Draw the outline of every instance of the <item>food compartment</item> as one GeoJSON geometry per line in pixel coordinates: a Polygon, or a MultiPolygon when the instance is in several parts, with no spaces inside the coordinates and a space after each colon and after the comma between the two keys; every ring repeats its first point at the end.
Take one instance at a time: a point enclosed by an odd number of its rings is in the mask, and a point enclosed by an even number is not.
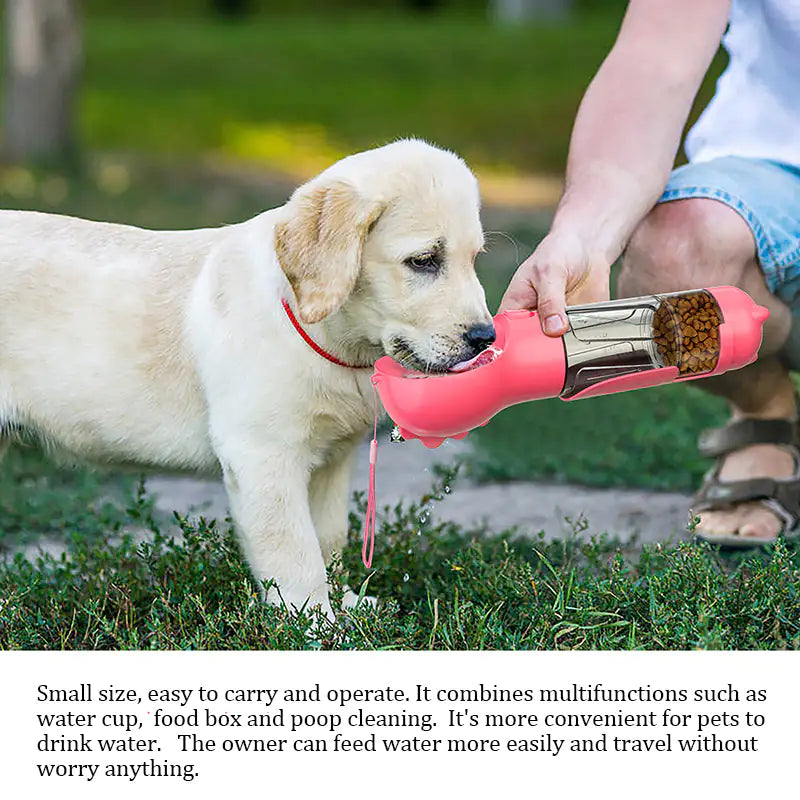
{"type": "Polygon", "coordinates": [[[681,377],[695,376],[710,373],[717,367],[720,351],[720,339],[719,328],[723,321],[717,301],[709,292],[703,290],[658,296],[661,302],[653,317],[653,336],[659,357],[665,366],[676,366],[681,377]]]}

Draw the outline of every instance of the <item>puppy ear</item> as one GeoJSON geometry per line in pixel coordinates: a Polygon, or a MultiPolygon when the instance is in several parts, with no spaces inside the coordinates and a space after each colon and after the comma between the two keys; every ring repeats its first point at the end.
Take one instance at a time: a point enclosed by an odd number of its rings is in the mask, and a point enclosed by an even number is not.
{"type": "Polygon", "coordinates": [[[298,189],[284,208],[287,215],[275,228],[275,247],[278,260],[294,291],[297,301],[298,316],[305,324],[318,322],[337,310],[353,290],[360,269],[363,243],[372,224],[378,219],[384,208],[383,202],[363,198],[353,186],[343,181],[336,181],[325,185],[305,186],[298,189]]]}

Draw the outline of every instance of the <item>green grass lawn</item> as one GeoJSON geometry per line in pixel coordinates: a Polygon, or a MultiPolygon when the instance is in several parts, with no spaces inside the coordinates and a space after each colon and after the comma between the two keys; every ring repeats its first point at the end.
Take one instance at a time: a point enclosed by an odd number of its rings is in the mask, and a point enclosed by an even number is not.
{"type": "Polygon", "coordinates": [[[152,544],[76,542],[71,559],[43,557],[35,565],[21,558],[0,564],[0,649],[659,649],[792,649],[800,646],[800,558],[796,549],[778,545],[772,552],[726,559],[705,546],[651,547],[625,555],[613,541],[525,541],[420,522],[422,505],[412,503],[396,510],[379,529],[374,570],[368,576],[360,562],[360,514],[351,518],[351,540],[343,562],[331,572],[332,600],[339,601],[344,581],[382,599],[378,612],[365,607],[341,614],[333,624],[304,615],[297,617],[259,602],[257,590],[230,534],[212,523],[183,524],[183,543],[161,536],[142,496],[129,510],[131,524],[150,526],[156,535],[152,544]]]}
{"type": "Polygon", "coordinates": [[[116,222],[157,229],[175,229],[217,226],[241,221],[285,202],[292,188],[291,184],[262,179],[251,181],[212,172],[191,161],[142,156],[104,155],[87,159],[73,171],[57,171],[16,167],[0,169],[0,208],[31,210],[69,215],[109,222],[116,222]]]}
{"type": "Polygon", "coordinates": [[[60,543],[66,536],[76,535],[87,540],[105,537],[120,530],[127,518],[125,509],[130,504],[136,482],[135,477],[114,474],[107,471],[76,468],[72,465],[60,465],[45,456],[39,448],[30,444],[19,444],[8,449],[0,467],[0,554],[20,545],[39,543],[43,540],[60,543]]]}
{"type": "Polygon", "coordinates": [[[298,149],[344,152],[370,147],[403,136],[422,136],[461,152],[470,159],[527,169],[558,171],[563,163],[572,118],[582,91],[615,34],[615,19],[594,16],[569,27],[552,26],[535,29],[497,29],[478,18],[361,17],[332,20],[269,18],[234,26],[193,19],[141,22],[91,18],[87,27],[87,58],[81,120],[87,146],[200,154],[211,149],[279,163],[298,149]]]}
{"type": "MultiPolygon", "coordinates": [[[[489,25],[483,16],[346,15],[342,17],[259,17],[241,24],[225,24],[208,19],[88,16],[86,27],[86,59],[79,117],[82,143],[90,148],[201,156],[210,152],[256,160],[274,166],[315,170],[329,158],[405,136],[422,136],[461,153],[473,162],[525,171],[562,172],[573,116],[585,88],[615,36],[620,21],[616,7],[603,14],[578,14],[569,25],[505,28],[489,25]]],[[[713,77],[706,84],[701,96],[708,97],[713,77]]]]}
{"type": "Polygon", "coordinates": [[[602,487],[621,486],[668,490],[694,491],[711,463],[697,454],[696,441],[700,429],[724,422],[724,404],[693,388],[670,386],[570,403],[550,400],[516,406],[501,413],[485,428],[471,435],[476,443],[476,452],[469,465],[473,475],[481,480],[544,479],[602,487]]]}

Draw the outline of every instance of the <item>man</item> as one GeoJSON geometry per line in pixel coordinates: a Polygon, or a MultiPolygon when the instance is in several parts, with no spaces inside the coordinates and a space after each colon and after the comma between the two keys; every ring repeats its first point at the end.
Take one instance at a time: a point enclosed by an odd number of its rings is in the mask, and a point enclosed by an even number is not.
{"type": "Polygon", "coordinates": [[[787,367],[800,368],[800,0],[631,0],[617,40],[586,92],[576,118],[570,146],[565,191],[548,235],[517,271],[504,296],[500,308],[538,308],[545,333],[556,336],[566,331],[565,305],[608,300],[610,266],[623,253],[617,294],[632,296],[726,284],[737,285],[770,310],[759,360],[744,369],[694,384],[724,396],[732,407],[731,423],[706,440],[705,452],[719,459],[695,502],[701,518],[697,534],[720,544],[748,546],[774,541],[780,533],[790,534],[800,514],[800,457],[795,394],[787,367]],[[688,136],[685,147],[690,163],[669,174],[691,104],[723,36],[731,60],[710,103],[688,136]]]}

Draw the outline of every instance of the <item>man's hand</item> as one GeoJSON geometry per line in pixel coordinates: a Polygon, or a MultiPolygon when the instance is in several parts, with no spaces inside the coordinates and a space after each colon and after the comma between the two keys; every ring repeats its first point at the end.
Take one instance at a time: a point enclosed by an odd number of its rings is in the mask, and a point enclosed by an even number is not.
{"type": "Polygon", "coordinates": [[[544,333],[551,336],[561,336],[568,328],[564,306],[609,300],[609,281],[610,265],[604,255],[589,252],[581,238],[570,234],[551,232],[539,245],[531,256],[519,266],[504,295],[499,308],[500,312],[512,309],[534,309],[538,311],[544,333]]]}

